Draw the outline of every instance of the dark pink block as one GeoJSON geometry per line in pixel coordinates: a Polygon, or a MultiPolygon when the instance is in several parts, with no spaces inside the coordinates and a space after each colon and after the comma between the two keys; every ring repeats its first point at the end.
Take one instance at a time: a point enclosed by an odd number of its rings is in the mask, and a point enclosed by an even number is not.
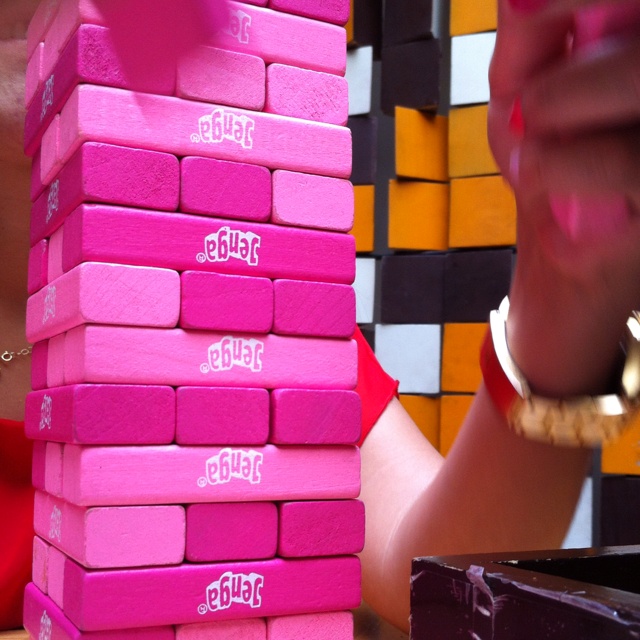
{"type": "Polygon", "coordinates": [[[219,217],[257,221],[267,221],[271,212],[271,173],[267,168],[255,165],[197,157],[188,157],[181,160],[181,183],[180,210],[187,213],[197,213],[219,217]]]}
{"type": "Polygon", "coordinates": [[[181,305],[179,326],[189,329],[232,331],[243,331],[259,333],[266,333],[270,331],[273,323],[274,305],[273,283],[270,279],[191,271],[181,273],[181,305]]]}
{"type": "Polygon", "coordinates": [[[360,565],[358,557],[349,557],[291,560],[280,559],[235,563],[212,564],[130,570],[88,571],[68,559],[65,569],[64,596],[65,613],[74,624],[85,630],[103,630],[129,627],[187,623],[351,609],[360,605],[360,565]]]}
{"type": "Polygon", "coordinates": [[[37,441],[33,443],[32,464],[32,473],[31,478],[33,487],[44,492],[45,488],[46,460],[46,441],[37,441]]]}
{"type": "Polygon", "coordinates": [[[303,16],[340,25],[344,25],[348,21],[350,10],[350,4],[349,0],[323,0],[321,3],[316,0],[269,0],[269,6],[273,9],[303,16]]]}
{"type": "Polygon", "coordinates": [[[274,503],[266,502],[241,503],[200,504],[188,506],[186,512],[187,523],[186,536],[186,560],[192,562],[219,562],[223,561],[268,559],[275,556],[278,536],[278,509],[274,503]]]}
{"type": "Polygon", "coordinates": [[[165,267],[181,271],[195,270],[255,276],[288,278],[321,282],[352,283],[355,276],[355,241],[351,235],[244,222],[234,222],[204,217],[174,214],[100,205],[81,205],[64,223],[63,267],[66,272],[82,262],[93,261],[135,265],[165,267]]]}
{"type": "Polygon", "coordinates": [[[361,429],[361,408],[360,397],[355,391],[333,390],[276,389],[271,394],[271,429],[269,441],[275,444],[354,444],[359,441],[361,429]]]}
{"type": "Polygon", "coordinates": [[[33,345],[33,349],[31,359],[31,388],[34,390],[46,389],[47,385],[48,357],[48,340],[44,340],[33,345]]]}
{"type": "Polygon", "coordinates": [[[176,392],[176,443],[184,445],[257,445],[266,444],[269,433],[269,394],[266,389],[254,388],[211,387],[177,387],[176,392]]]}
{"type": "Polygon", "coordinates": [[[117,40],[108,27],[84,24],[79,27],[58,58],[53,61],[55,65],[51,73],[46,70],[52,65],[51,50],[45,49],[43,71],[47,73],[35,95],[26,116],[25,127],[25,152],[31,156],[39,144],[44,130],[60,110],[75,87],[81,83],[121,88],[150,93],[170,95],[174,94],[176,73],[175,59],[160,59],[138,43],[117,40]]]}
{"type": "Polygon", "coordinates": [[[43,239],[32,247],[29,252],[28,273],[28,292],[30,295],[41,289],[47,284],[48,266],[48,240],[43,239]]]}
{"type": "Polygon", "coordinates": [[[274,282],[274,315],[273,332],[278,334],[340,338],[347,338],[352,336],[355,329],[355,292],[351,286],[345,285],[281,279],[274,282]]]}
{"type": "Polygon", "coordinates": [[[118,629],[110,631],[82,632],[68,619],[60,608],[33,584],[28,584],[25,590],[24,609],[24,624],[31,637],[52,640],[175,640],[174,628],[170,626],[130,629],[118,629]]]}
{"type": "Polygon", "coordinates": [[[83,144],[33,205],[31,216],[31,244],[35,243],[48,236],[59,227],[68,215],[83,202],[100,202],[171,211],[178,207],[180,184],[180,170],[177,158],[169,154],[91,142],[83,144]]]}
{"type": "Polygon", "coordinates": [[[27,33],[27,54],[30,59],[38,46],[42,43],[49,28],[57,12],[61,0],[47,0],[39,3],[28,26],[27,33]]]}
{"type": "Polygon", "coordinates": [[[80,385],[52,388],[45,391],[33,391],[27,395],[25,413],[25,432],[28,438],[81,444],[168,444],[173,441],[175,430],[175,390],[170,386],[103,385],[80,385]]]}
{"type": "Polygon", "coordinates": [[[345,501],[317,501],[283,503],[279,505],[279,528],[278,555],[285,557],[303,557],[328,556],[359,553],[364,548],[365,526],[365,516],[364,503],[357,500],[345,501]]]}
{"type": "Polygon", "coordinates": [[[32,159],[30,189],[30,198],[33,203],[41,194],[45,187],[41,179],[41,153],[39,148],[32,159]]]}

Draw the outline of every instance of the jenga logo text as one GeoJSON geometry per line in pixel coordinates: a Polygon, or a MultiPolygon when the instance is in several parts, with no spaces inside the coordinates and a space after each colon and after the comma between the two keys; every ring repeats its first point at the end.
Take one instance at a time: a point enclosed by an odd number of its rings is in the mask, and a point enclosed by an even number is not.
{"type": "Polygon", "coordinates": [[[257,608],[261,606],[262,589],[265,581],[264,576],[256,573],[244,574],[228,571],[223,574],[218,581],[212,582],[207,588],[206,598],[207,602],[198,608],[200,614],[228,609],[234,604],[257,608]]]}

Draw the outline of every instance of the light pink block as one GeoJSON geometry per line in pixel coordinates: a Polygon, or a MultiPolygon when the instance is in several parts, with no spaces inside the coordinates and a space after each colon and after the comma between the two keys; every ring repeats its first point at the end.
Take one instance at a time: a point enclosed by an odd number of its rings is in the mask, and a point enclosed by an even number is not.
{"type": "Polygon", "coordinates": [[[90,568],[116,568],[180,564],[183,560],[185,551],[185,512],[183,506],[143,506],[88,508],[75,506],[45,493],[36,492],[34,511],[34,527],[35,533],[84,566],[90,568]]]}
{"type": "Polygon", "coordinates": [[[25,412],[25,433],[29,438],[80,444],[168,444],[173,441],[175,430],[175,392],[172,387],[162,386],[105,385],[75,385],[48,389],[27,394],[25,412]]]}
{"type": "Polygon", "coordinates": [[[364,504],[357,500],[342,500],[340,501],[320,501],[286,502],[279,505],[279,530],[278,555],[285,557],[306,557],[338,555],[359,553],[364,548],[365,524],[365,515],[364,504]]]}
{"type": "Polygon", "coordinates": [[[64,607],[64,579],[67,557],[64,553],[52,545],[49,549],[48,562],[48,595],[55,604],[62,608],[64,607]]]}
{"type": "Polygon", "coordinates": [[[64,385],[65,349],[66,334],[60,334],[48,340],[47,357],[47,387],[56,387],[64,385]]]}
{"type": "Polygon", "coordinates": [[[271,618],[267,619],[267,640],[298,640],[304,638],[304,640],[352,640],[354,636],[353,614],[344,610],[343,612],[331,612],[299,615],[271,618]]]}
{"type": "Polygon", "coordinates": [[[68,559],[65,569],[65,613],[80,629],[95,630],[151,625],[200,623],[222,620],[271,616],[323,611],[346,610],[360,605],[360,565],[357,556],[319,559],[255,561],[251,562],[196,565],[130,570],[88,571],[68,559]]]}
{"type": "Polygon", "coordinates": [[[67,161],[81,144],[89,140],[171,153],[180,156],[203,156],[260,165],[275,169],[287,169],[345,178],[349,177],[351,170],[351,136],[348,128],[182,99],[90,85],[79,85],[71,95],[60,115],[57,151],[47,129],[42,142],[41,173],[45,183],[49,183],[59,165],[67,161]]]}
{"type": "Polygon", "coordinates": [[[176,640],[211,640],[213,637],[216,640],[266,640],[266,624],[265,620],[253,618],[243,618],[245,619],[223,621],[210,623],[197,623],[186,625],[180,625],[176,627],[176,640]]]}
{"type": "Polygon", "coordinates": [[[47,388],[48,367],[48,341],[43,341],[33,345],[31,360],[31,389],[36,390],[47,388]]]}
{"type": "Polygon", "coordinates": [[[337,125],[346,125],[349,107],[348,86],[345,78],[337,75],[304,69],[287,65],[271,64],[267,69],[265,112],[307,120],[337,125]]]}
{"type": "Polygon", "coordinates": [[[32,471],[31,478],[34,488],[44,491],[45,489],[46,461],[46,449],[47,443],[44,441],[38,441],[33,443],[32,464],[32,471]]]}
{"type": "Polygon", "coordinates": [[[153,327],[173,327],[177,325],[180,313],[180,277],[177,272],[165,269],[88,262],[80,265],[56,279],[45,288],[30,296],[27,302],[26,336],[30,342],[36,342],[64,332],[82,324],[106,324],[153,327]]]}
{"type": "Polygon", "coordinates": [[[81,632],[64,614],[60,607],[44,594],[33,584],[28,584],[25,591],[24,608],[24,618],[25,630],[29,632],[31,638],[53,640],[175,640],[174,628],[169,626],[140,629],[119,629],[111,631],[81,632]]]}
{"type": "Polygon", "coordinates": [[[340,338],[351,337],[356,327],[355,304],[355,292],[351,286],[331,283],[318,283],[295,280],[275,280],[274,285],[274,313],[273,332],[278,334],[340,338]]]}
{"type": "Polygon", "coordinates": [[[46,34],[57,12],[61,0],[42,0],[38,5],[29,24],[27,31],[27,54],[29,58],[33,55],[36,49],[44,40],[46,34]]]}
{"type": "Polygon", "coordinates": [[[187,329],[194,329],[266,333],[272,328],[274,313],[274,290],[272,281],[267,278],[259,278],[192,271],[188,271],[181,274],[180,326],[187,329]]]}
{"type": "Polygon", "coordinates": [[[323,0],[321,3],[316,0],[269,0],[269,5],[272,9],[304,16],[315,19],[340,25],[344,25],[348,21],[350,10],[350,4],[349,0],[323,0]]]}
{"type": "MultiPolygon", "coordinates": [[[[167,384],[173,386],[222,386],[350,389],[355,387],[357,376],[357,350],[355,341],[287,337],[270,334],[237,334],[233,335],[177,329],[161,329],[91,325],[84,325],[68,331],[65,343],[64,376],[65,384],[96,383],[140,384],[167,384]]],[[[51,365],[51,345],[49,359],[51,365]]]]}
{"type": "Polygon", "coordinates": [[[63,493],[63,444],[52,442],[47,442],[45,452],[45,462],[44,485],[46,492],[58,497],[62,497],[63,493]]]}
{"type": "Polygon", "coordinates": [[[48,280],[48,240],[44,239],[39,242],[32,247],[29,252],[28,271],[28,293],[32,294],[39,290],[47,284],[48,280]]]}
{"type": "Polygon", "coordinates": [[[25,79],[25,105],[28,109],[33,101],[40,86],[42,78],[43,59],[44,49],[44,43],[40,43],[31,56],[27,64],[25,79]]]}
{"type": "Polygon", "coordinates": [[[290,447],[280,448],[269,445],[253,448],[157,446],[133,447],[83,447],[75,445],[65,445],[63,486],[65,499],[80,506],[102,506],[148,504],[188,504],[192,503],[355,498],[360,493],[360,459],[357,447],[290,447]]]}
{"type": "Polygon", "coordinates": [[[60,155],[60,115],[57,114],[43,133],[40,151],[40,182],[44,185],[48,185],[54,178],[57,173],[63,166],[63,161],[60,155]]]}
{"type": "Polygon", "coordinates": [[[33,547],[32,578],[33,583],[46,595],[48,588],[48,562],[49,544],[38,536],[34,536],[33,547]]]}
{"type": "Polygon", "coordinates": [[[188,506],[186,512],[187,523],[186,534],[186,560],[190,562],[219,562],[223,561],[267,559],[275,556],[278,539],[278,510],[275,504],[270,502],[243,502],[239,503],[197,504],[188,506]]]}
{"type": "Polygon", "coordinates": [[[360,396],[354,391],[332,390],[277,389],[271,393],[271,429],[269,441],[275,444],[354,444],[359,441],[361,429],[361,409],[360,396]]]}
{"type": "Polygon", "coordinates": [[[104,144],[88,142],[80,147],[32,206],[30,235],[32,244],[48,236],[59,227],[67,216],[83,202],[101,202],[169,211],[177,209],[180,187],[180,172],[178,160],[174,155],[104,144]]]}
{"type": "Polygon", "coordinates": [[[63,268],[67,271],[83,262],[94,261],[168,268],[180,271],[194,270],[260,277],[283,278],[351,284],[355,276],[355,241],[351,235],[316,231],[192,216],[97,205],[81,205],[64,223],[63,268]]]}
{"type": "Polygon", "coordinates": [[[176,391],[176,443],[184,445],[257,445],[266,444],[269,434],[269,394],[266,389],[254,388],[210,387],[179,387],[176,391]]]}
{"type": "Polygon", "coordinates": [[[273,199],[272,222],[279,224],[332,230],[346,232],[352,228],[354,219],[354,194],[353,185],[347,180],[280,170],[273,172],[273,199]]]}
{"type": "Polygon", "coordinates": [[[48,283],[52,282],[64,274],[62,261],[63,259],[63,244],[64,240],[63,235],[64,231],[62,227],[55,230],[49,239],[49,248],[47,256],[47,279],[48,283]]]}
{"type": "Polygon", "coordinates": [[[266,85],[266,67],[263,59],[257,56],[212,47],[200,46],[189,51],[178,61],[176,95],[180,97],[259,111],[264,108],[266,85]]]}
{"type": "Polygon", "coordinates": [[[196,213],[218,217],[257,221],[266,221],[270,217],[272,196],[271,173],[264,167],[237,162],[231,162],[199,157],[189,157],[181,160],[181,183],[180,206],[181,211],[187,213],[196,213]]]}

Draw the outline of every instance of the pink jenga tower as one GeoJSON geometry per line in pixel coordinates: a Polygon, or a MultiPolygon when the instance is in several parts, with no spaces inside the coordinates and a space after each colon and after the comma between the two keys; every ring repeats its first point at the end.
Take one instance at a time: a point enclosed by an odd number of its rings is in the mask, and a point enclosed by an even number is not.
{"type": "Polygon", "coordinates": [[[349,640],[354,636],[350,610],[360,604],[359,552],[365,540],[358,442],[360,427],[355,330],[355,248],[352,236],[351,137],[347,128],[346,35],[349,1],[273,0],[43,0],[30,27],[25,148],[33,158],[31,244],[27,335],[34,344],[33,391],[27,398],[26,431],[34,441],[35,528],[33,581],[25,592],[25,625],[31,636],[39,639],[268,640],[349,640]]]}

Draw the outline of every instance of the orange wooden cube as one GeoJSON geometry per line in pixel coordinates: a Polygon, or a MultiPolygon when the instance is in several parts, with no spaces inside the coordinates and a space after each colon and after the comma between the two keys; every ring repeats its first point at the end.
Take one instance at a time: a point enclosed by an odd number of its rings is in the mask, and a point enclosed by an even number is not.
{"type": "Polygon", "coordinates": [[[640,414],[629,427],[614,443],[607,445],[602,448],[601,466],[603,473],[633,475],[640,475],[640,414]]]}
{"type": "Polygon", "coordinates": [[[448,249],[449,185],[445,183],[391,180],[389,186],[389,213],[388,244],[390,249],[423,250],[443,250],[448,249]]]}
{"type": "Polygon", "coordinates": [[[440,452],[444,457],[448,453],[459,431],[463,421],[474,399],[474,395],[444,395],[441,397],[440,414],[440,452]]]}
{"type": "Polygon", "coordinates": [[[437,114],[401,107],[395,107],[395,157],[396,173],[399,177],[414,178],[444,182],[448,181],[448,118],[437,114]]]}
{"type": "Polygon", "coordinates": [[[443,335],[443,347],[441,373],[441,388],[443,392],[450,392],[475,393],[482,379],[479,361],[480,348],[487,330],[487,323],[445,323],[443,335]]]}
{"type": "Polygon", "coordinates": [[[497,0],[450,0],[450,35],[453,36],[496,30],[497,26],[497,0]]]}
{"type": "Polygon", "coordinates": [[[420,430],[434,447],[439,450],[440,432],[440,398],[405,394],[400,394],[399,399],[404,408],[414,421],[420,430]]]}
{"type": "Polygon", "coordinates": [[[488,105],[475,106],[452,109],[449,114],[449,154],[449,177],[456,178],[496,174],[500,173],[490,148],[487,133],[487,125],[488,105]]]}
{"type": "Polygon", "coordinates": [[[452,248],[514,245],[516,241],[516,207],[515,198],[509,186],[501,176],[485,176],[451,180],[451,203],[449,225],[449,244],[452,248]]]}
{"type": "Polygon", "coordinates": [[[374,248],[374,207],[375,189],[374,185],[354,185],[354,223],[350,233],[355,237],[356,245],[356,252],[372,252],[374,248]]]}
{"type": "Polygon", "coordinates": [[[353,21],[354,17],[354,0],[350,0],[350,9],[349,18],[345,26],[346,34],[347,44],[352,44],[354,37],[354,25],[353,21]]]}

